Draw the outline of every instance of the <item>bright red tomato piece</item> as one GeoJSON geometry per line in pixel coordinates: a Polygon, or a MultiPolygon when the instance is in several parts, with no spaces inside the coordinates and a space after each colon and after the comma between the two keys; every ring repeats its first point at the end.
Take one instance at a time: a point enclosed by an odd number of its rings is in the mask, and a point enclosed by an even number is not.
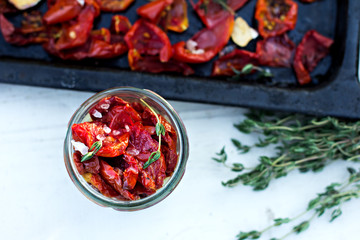
{"type": "Polygon", "coordinates": [[[81,11],[82,7],[81,6],[77,0],[57,0],[54,5],[51,6],[45,14],[44,13],[43,19],[46,24],[53,24],[65,22],[72,19],[77,17],[81,11]]]}
{"type": "Polygon", "coordinates": [[[186,42],[182,41],[173,45],[174,51],[174,59],[184,62],[191,63],[203,63],[208,61],[215,57],[217,53],[219,53],[228,42],[230,38],[233,29],[234,23],[233,17],[229,17],[222,22],[217,25],[211,28],[206,28],[202,30],[197,33],[190,39],[186,42]]]}
{"type": "Polygon", "coordinates": [[[126,10],[133,2],[135,0],[101,0],[100,7],[101,5],[101,10],[107,12],[118,12],[126,10]]]}

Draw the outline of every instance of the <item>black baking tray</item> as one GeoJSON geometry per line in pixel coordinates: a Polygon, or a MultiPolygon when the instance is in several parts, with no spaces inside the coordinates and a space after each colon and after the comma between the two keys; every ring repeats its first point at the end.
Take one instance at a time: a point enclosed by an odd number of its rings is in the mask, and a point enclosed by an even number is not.
{"type": "MultiPolygon", "coordinates": [[[[168,99],[232,105],[311,114],[316,115],[328,115],[349,118],[360,118],[360,90],[358,74],[358,55],[360,3],[358,0],[319,0],[310,4],[305,4],[298,1],[299,7],[299,15],[297,24],[295,29],[289,32],[289,36],[296,44],[300,42],[305,32],[311,29],[315,29],[322,34],[335,40],[329,55],[322,61],[311,75],[314,81],[311,85],[304,87],[298,85],[292,69],[276,68],[270,69],[275,76],[272,80],[264,80],[246,79],[238,80],[209,77],[213,60],[207,64],[192,65],[195,70],[195,76],[187,77],[174,74],[152,74],[128,71],[127,55],[114,59],[108,60],[63,61],[49,55],[38,45],[18,47],[6,43],[0,33],[0,82],[89,91],[98,91],[117,86],[131,86],[153,90],[168,99]]],[[[172,43],[182,40],[187,40],[196,32],[204,27],[189,4],[188,8],[190,24],[190,28],[183,34],[168,33],[172,43]]],[[[256,0],[251,0],[236,13],[255,27],[257,22],[253,18],[256,0]]],[[[134,9],[148,1],[138,0],[124,13],[133,24],[137,18],[134,9]]],[[[96,27],[108,27],[112,14],[102,14],[96,23],[96,27]]],[[[255,50],[256,41],[252,41],[246,49],[251,51],[255,50]]],[[[42,11],[46,11],[45,2],[34,8],[42,11]]],[[[19,16],[10,16],[11,21],[16,24],[19,20],[19,16]]]]}

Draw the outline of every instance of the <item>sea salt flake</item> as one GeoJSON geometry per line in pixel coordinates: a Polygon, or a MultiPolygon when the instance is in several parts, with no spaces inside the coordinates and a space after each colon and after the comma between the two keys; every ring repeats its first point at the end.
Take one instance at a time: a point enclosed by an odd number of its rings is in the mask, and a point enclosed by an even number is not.
{"type": "Polygon", "coordinates": [[[76,152],[77,151],[78,151],[83,155],[87,154],[89,149],[84,143],[75,141],[76,140],[71,140],[71,144],[72,144],[76,152]]]}
{"type": "Polygon", "coordinates": [[[92,114],[95,118],[102,118],[102,115],[99,111],[95,110],[94,110],[92,114]]]}

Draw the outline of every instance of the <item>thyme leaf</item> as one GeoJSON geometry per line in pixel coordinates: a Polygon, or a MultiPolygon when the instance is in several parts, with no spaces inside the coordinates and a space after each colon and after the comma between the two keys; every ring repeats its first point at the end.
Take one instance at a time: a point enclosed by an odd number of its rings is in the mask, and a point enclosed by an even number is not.
{"type": "Polygon", "coordinates": [[[146,169],[149,165],[158,160],[161,156],[161,136],[165,136],[166,132],[166,130],[163,124],[162,124],[158,115],[155,111],[145,100],[141,99],[140,99],[143,104],[154,114],[157,120],[157,122],[155,128],[156,133],[159,138],[158,143],[159,143],[157,151],[152,152],[149,157],[147,161],[143,166],[143,169],[146,169]]]}
{"type": "Polygon", "coordinates": [[[94,157],[97,152],[102,148],[102,141],[98,141],[94,143],[93,144],[90,148],[88,153],[82,156],[81,161],[82,162],[89,160],[94,157]]]}

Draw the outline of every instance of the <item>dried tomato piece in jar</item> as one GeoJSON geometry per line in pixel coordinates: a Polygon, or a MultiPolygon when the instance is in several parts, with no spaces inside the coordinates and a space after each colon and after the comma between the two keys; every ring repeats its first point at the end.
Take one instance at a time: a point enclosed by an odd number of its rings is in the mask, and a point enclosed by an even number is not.
{"type": "Polygon", "coordinates": [[[21,46],[29,44],[33,44],[47,42],[49,38],[47,32],[46,27],[42,23],[42,19],[41,12],[37,11],[33,11],[29,13],[24,12],[23,16],[24,16],[21,27],[16,27],[8,20],[7,20],[3,14],[0,14],[0,29],[4,38],[6,42],[16,45],[21,46]]]}
{"type": "Polygon", "coordinates": [[[85,123],[75,124],[72,127],[73,138],[75,141],[79,141],[83,143],[90,148],[94,143],[98,141],[102,141],[102,147],[96,154],[97,156],[108,157],[115,157],[124,154],[129,142],[129,134],[125,133],[121,135],[114,135],[112,131],[109,127],[102,123],[98,122],[83,122],[85,123]]]}
{"type": "Polygon", "coordinates": [[[281,35],[287,31],[294,29],[296,24],[298,12],[298,7],[297,3],[291,0],[258,0],[256,5],[255,18],[258,22],[258,29],[261,36],[265,38],[281,35]]]}
{"type": "Polygon", "coordinates": [[[333,44],[333,40],[324,36],[320,34],[314,30],[309,30],[304,36],[301,42],[297,47],[294,59],[293,67],[295,71],[299,84],[302,85],[307,84],[311,82],[311,78],[310,74],[315,68],[321,59],[323,59],[329,53],[331,45],[333,44]]]}
{"type": "Polygon", "coordinates": [[[206,27],[210,28],[218,24],[229,17],[233,17],[235,11],[241,8],[249,0],[223,0],[219,1],[211,0],[199,0],[196,4],[192,3],[194,9],[200,18],[202,22],[206,25],[206,27]]]}
{"type": "Polygon", "coordinates": [[[107,197],[117,198],[121,195],[105,182],[99,174],[86,173],[82,175],[86,182],[87,182],[93,186],[95,188],[102,194],[107,197]]]}
{"type": "Polygon", "coordinates": [[[124,11],[135,1],[133,0],[101,0],[100,2],[101,10],[107,12],[117,12],[124,11]]]}
{"type": "Polygon", "coordinates": [[[261,65],[275,67],[291,67],[292,65],[295,50],[296,46],[289,38],[285,33],[284,35],[272,37],[258,41],[257,43],[256,52],[258,55],[259,64],[261,65]]]}
{"type": "Polygon", "coordinates": [[[158,73],[163,72],[175,72],[180,73],[186,76],[194,73],[194,70],[184,62],[171,59],[166,62],[162,62],[158,56],[141,55],[136,49],[131,49],[128,53],[128,60],[131,70],[142,72],[158,73]]]}
{"type": "Polygon", "coordinates": [[[235,71],[237,70],[241,71],[243,67],[248,64],[259,65],[258,60],[258,55],[255,53],[244,50],[236,49],[231,52],[221,57],[217,60],[214,63],[212,72],[212,76],[231,76],[235,75],[235,71]]]}
{"type": "Polygon", "coordinates": [[[173,58],[179,61],[190,63],[203,63],[208,61],[215,57],[217,53],[219,53],[228,42],[230,38],[233,29],[234,23],[234,17],[228,17],[228,18],[211,28],[206,28],[202,30],[197,33],[190,39],[186,42],[182,41],[177,43],[173,45],[174,53],[173,58]]]}
{"type": "Polygon", "coordinates": [[[129,31],[125,36],[125,40],[130,50],[135,49],[139,54],[143,55],[149,55],[153,56],[158,55],[161,62],[165,62],[169,61],[172,55],[172,50],[170,41],[168,37],[165,32],[164,32],[158,27],[154,24],[147,21],[143,19],[139,19],[141,20],[136,21],[132,27],[129,31]]]}

